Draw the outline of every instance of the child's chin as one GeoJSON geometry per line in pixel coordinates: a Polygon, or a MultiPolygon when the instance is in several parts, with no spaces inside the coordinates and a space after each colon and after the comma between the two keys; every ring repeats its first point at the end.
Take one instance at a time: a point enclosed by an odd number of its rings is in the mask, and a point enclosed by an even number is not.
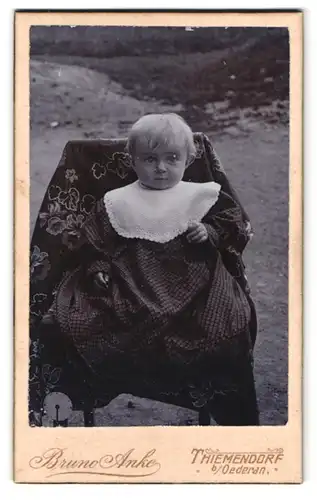
{"type": "Polygon", "coordinates": [[[177,182],[172,182],[169,180],[157,180],[150,182],[148,186],[149,187],[153,189],[160,190],[167,189],[171,188],[177,184],[177,182]]]}

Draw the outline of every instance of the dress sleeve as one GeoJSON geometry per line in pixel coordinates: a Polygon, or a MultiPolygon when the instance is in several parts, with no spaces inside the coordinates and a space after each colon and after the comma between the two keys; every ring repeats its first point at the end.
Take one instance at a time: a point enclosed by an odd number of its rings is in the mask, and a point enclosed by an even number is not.
{"type": "Polygon", "coordinates": [[[250,222],[246,219],[238,203],[228,194],[221,190],[217,201],[213,207],[211,208],[202,221],[206,226],[208,231],[209,237],[219,250],[227,250],[231,252],[241,254],[250,239],[252,235],[250,222]]]}

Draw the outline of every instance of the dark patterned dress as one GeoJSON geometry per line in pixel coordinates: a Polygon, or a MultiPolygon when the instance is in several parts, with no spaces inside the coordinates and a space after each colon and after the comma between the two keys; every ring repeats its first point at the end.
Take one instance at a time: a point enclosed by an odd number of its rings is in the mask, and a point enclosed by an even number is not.
{"type": "Polygon", "coordinates": [[[88,219],[83,228],[83,235],[73,258],[79,265],[66,275],[59,286],[52,311],[64,335],[70,337],[81,356],[97,376],[101,378],[117,371],[119,377],[123,366],[149,374],[158,372],[173,373],[187,381],[213,366],[239,366],[251,357],[252,349],[249,327],[250,317],[250,306],[238,279],[230,273],[230,262],[225,265],[221,250],[234,246],[238,252],[246,237],[243,233],[244,223],[240,228],[236,217],[240,214],[228,195],[220,193],[219,199],[203,219],[208,230],[209,240],[201,244],[189,244],[185,233],[164,244],[147,240],[125,238],[117,234],[110,223],[102,199],[96,206],[94,214],[88,219]],[[100,287],[95,282],[96,272],[105,272],[108,286],[100,287]]]}

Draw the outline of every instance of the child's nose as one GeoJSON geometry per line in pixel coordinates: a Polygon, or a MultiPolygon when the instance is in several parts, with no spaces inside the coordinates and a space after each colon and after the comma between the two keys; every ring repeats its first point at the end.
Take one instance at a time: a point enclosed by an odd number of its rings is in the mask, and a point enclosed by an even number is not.
{"type": "Polygon", "coordinates": [[[156,168],[158,172],[166,172],[166,167],[164,161],[160,161],[160,163],[159,161],[156,168]]]}

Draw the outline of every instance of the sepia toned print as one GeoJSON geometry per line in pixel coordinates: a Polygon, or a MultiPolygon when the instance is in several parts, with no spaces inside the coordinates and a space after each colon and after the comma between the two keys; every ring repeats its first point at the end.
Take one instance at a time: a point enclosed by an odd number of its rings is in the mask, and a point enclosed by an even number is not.
{"type": "MultiPolygon", "coordinates": [[[[299,374],[298,356],[292,358],[292,345],[300,347],[300,313],[290,325],[288,312],[295,297],[288,293],[292,278],[292,230],[302,231],[293,214],[292,163],[297,154],[289,132],[296,87],[290,71],[300,25],[286,23],[263,27],[246,16],[246,25],[210,26],[168,25],[80,25],[47,26],[30,24],[29,94],[30,114],[30,161],[27,186],[30,180],[30,221],[28,238],[30,243],[29,350],[25,348],[28,338],[20,336],[28,372],[24,387],[27,434],[49,432],[49,444],[27,458],[34,482],[50,473],[54,481],[110,481],[115,477],[150,480],[150,472],[160,481],[186,481],[184,473],[190,470],[192,481],[278,482],[282,471],[300,470],[299,441],[299,381],[292,377],[292,365],[299,374]],[[156,119],[151,137],[158,141],[159,123],[167,116],[172,131],[159,137],[167,146],[147,142],[132,151],[125,139],[149,115],[156,119]],[[110,447],[103,451],[95,440],[88,457],[80,447],[69,446],[80,426],[92,435],[107,434],[110,447]],[[174,474],[165,476],[171,432],[183,437],[186,449],[174,474]],[[295,433],[297,454],[292,470],[287,440],[275,441],[282,431],[295,433]],[[146,328],[148,304],[171,319],[158,328],[158,318],[151,313],[152,327],[146,328]],[[193,153],[180,138],[177,122],[193,131],[193,153]],[[119,301],[120,279],[117,269],[134,285],[119,301]],[[100,248],[129,257],[110,266],[100,248]],[[136,310],[135,285],[142,276],[146,277],[140,290],[144,296],[136,310]],[[54,445],[53,431],[65,435],[65,446],[54,445]],[[135,237],[133,225],[147,225],[146,234],[135,237]],[[131,325],[120,333],[118,319],[131,325]],[[178,237],[163,237],[164,227],[178,237]],[[182,314],[176,313],[176,301],[182,302],[182,314]],[[142,70],[137,81],[136,68],[142,60],[142,70]],[[147,279],[153,289],[146,299],[147,279]],[[170,265],[160,249],[168,250],[170,265]],[[154,290],[159,302],[151,302],[154,290]],[[222,439],[230,431],[232,441],[222,439]],[[153,203],[162,208],[152,212],[153,203]],[[201,295],[204,286],[210,295],[201,295]]],[[[151,129],[149,122],[142,133],[145,138],[151,129]]],[[[181,444],[172,452],[179,456],[181,444]]]]}

